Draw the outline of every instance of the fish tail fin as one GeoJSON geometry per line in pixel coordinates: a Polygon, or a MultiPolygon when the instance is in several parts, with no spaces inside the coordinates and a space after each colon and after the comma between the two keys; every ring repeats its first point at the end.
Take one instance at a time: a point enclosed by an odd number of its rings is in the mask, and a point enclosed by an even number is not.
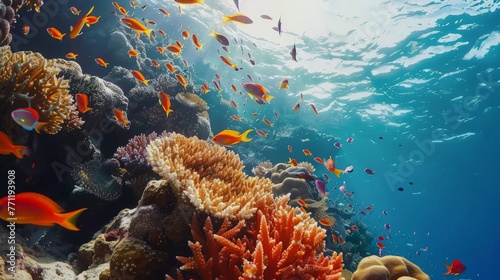
{"type": "Polygon", "coordinates": [[[442,274],[447,275],[451,274],[451,266],[445,263],[447,270],[448,271],[442,274]]]}
{"type": "Polygon", "coordinates": [[[223,22],[221,23],[225,24],[231,20],[231,18],[225,15],[223,15],[223,22]]]}
{"type": "Polygon", "coordinates": [[[88,27],[90,27],[90,24],[87,22],[85,25],[88,27]]]}
{"type": "Polygon", "coordinates": [[[58,223],[58,224],[65,228],[69,230],[75,231],[79,231],[80,229],[76,227],[75,223],[80,214],[84,211],[88,209],[89,208],[82,208],[80,209],[66,213],[56,213],[56,215],[60,217],[63,220],[58,223]]]}
{"type": "Polygon", "coordinates": [[[62,38],[67,34],[65,33],[60,36],[60,40],[62,41],[62,38]]]}
{"type": "Polygon", "coordinates": [[[170,116],[168,115],[174,111],[172,109],[168,109],[166,112],[167,117],[170,116]]]}
{"type": "Polygon", "coordinates": [[[203,44],[199,44],[199,50],[202,50],[203,44]]]}
{"type": "Polygon", "coordinates": [[[85,113],[93,109],[94,108],[86,107],[88,108],[84,109],[82,113],[85,113]]]}
{"type": "Polygon", "coordinates": [[[197,4],[198,2],[199,4],[204,5],[204,0],[197,0],[197,4]]]}
{"type": "Polygon", "coordinates": [[[93,12],[94,8],[94,7],[93,5],[87,13],[86,16],[88,16],[93,12]]]}
{"type": "Polygon", "coordinates": [[[109,63],[105,63],[104,66],[105,67],[107,67],[109,63]]]}
{"type": "Polygon", "coordinates": [[[341,173],[345,171],[344,170],[336,169],[335,169],[333,173],[339,178],[340,178],[341,173]]]}
{"type": "Polygon", "coordinates": [[[251,138],[249,138],[247,137],[249,133],[253,131],[252,129],[249,129],[246,131],[242,134],[241,134],[240,138],[241,136],[241,141],[245,142],[249,142],[253,139],[251,138]]]}
{"type": "Polygon", "coordinates": [[[37,122],[34,128],[36,132],[40,134],[43,128],[47,125],[49,124],[46,122],[37,122]]]}
{"type": "Polygon", "coordinates": [[[289,89],[288,85],[285,85],[284,87],[287,91],[289,89]]]}
{"type": "Polygon", "coordinates": [[[13,146],[13,150],[12,151],[15,156],[20,159],[22,159],[24,155],[29,155],[29,151],[26,146],[18,145],[17,146],[13,146]]]}
{"type": "Polygon", "coordinates": [[[146,37],[150,38],[150,35],[153,30],[154,29],[147,29],[143,32],[148,36],[146,37]]]}
{"type": "Polygon", "coordinates": [[[151,80],[144,80],[143,84],[144,83],[146,85],[148,85],[148,82],[151,80]]]}
{"type": "Polygon", "coordinates": [[[266,102],[270,103],[271,99],[272,99],[275,97],[270,95],[265,94],[263,97],[264,98],[266,102]]]}

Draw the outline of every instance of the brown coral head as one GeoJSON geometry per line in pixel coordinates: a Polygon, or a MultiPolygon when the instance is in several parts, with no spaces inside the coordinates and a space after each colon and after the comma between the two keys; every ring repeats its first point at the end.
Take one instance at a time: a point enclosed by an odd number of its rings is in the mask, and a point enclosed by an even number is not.
{"type": "Polygon", "coordinates": [[[430,280],[429,276],[422,271],[418,266],[403,257],[395,256],[385,256],[381,258],[377,256],[370,256],[362,259],[358,266],[357,270],[353,273],[352,278],[353,280],[372,279],[401,279],[430,280]]]}

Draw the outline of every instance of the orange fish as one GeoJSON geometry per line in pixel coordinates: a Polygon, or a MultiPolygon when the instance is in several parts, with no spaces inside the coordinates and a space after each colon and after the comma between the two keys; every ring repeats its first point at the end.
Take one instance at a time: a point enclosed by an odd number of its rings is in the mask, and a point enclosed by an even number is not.
{"type": "Polygon", "coordinates": [[[204,94],[206,94],[210,91],[207,83],[205,81],[201,88],[204,94]]]}
{"type": "Polygon", "coordinates": [[[298,164],[296,160],[291,158],[289,158],[289,162],[288,163],[290,164],[294,167],[298,166],[298,164]]]}
{"type": "Polygon", "coordinates": [[[305,208],[304,207],[300,207],[300,210],[304,213],[306,213],[307,212],[305,208]]]}
{"type": "Polygon", "coordinates": [[[302,206],[306,208],[308,207],[308,205],[305,201],[301,199],[297,199],[297,202],[302,206]]]}
{"type": "Polygon", "coordinates": [[[171,63],[166,63],[165,65],[170,72],[173,73],[177,70],[175,69],[173,64],[171,63]]]}
{"type": "Polygon", "coordinates": [[[268,134],[261,130],[257,130],[256,132],[260,135],[264,137],[267,137],[268,135],[268,134]]]}
{"type": "Polygon", "coordinates": [[[238,106],[234,100],[230,100],[230,104],[231,103],[233,107],[237,109],[238,107],[238,106]]]}
{"type": "Polygon", "coordinates": [[[130,1],[130,4],[133,9],[134,9],[138,6],[137,5],[134,1],[130,1]]]}
{"type": "Polygon", "coordinates": [[[219,92],[222,92],[222,90],[220,86],[217,81],[213,80],[213,82],[215,86],[219,92]]]}
{"type": "Polygon", "coordinates": [[[291,152],[292,152],[292,146],[290,145],[288,145],[288,151],[291,152]]]}
{"type": "Polygon", "coordinates": [[[112,5],[116,8],[118,9],[120,6],[117,2],[112,2],[112,5]]]}
{"type": "Polygon", "coordinates": [[[331,156],[330,157],[325,164],[325,166],[327,169],[329,171],[333,173],[339,178],[341,173],[345,171],[344,170],[336,169],[335,164],[331,156]]]}
{"type": "Polygon", "coordinates": [[[182,84],[184,88],[186,88],[188,84],[187,83],[183,76],[179,74],[176,74],[175,76],[177,79],[181,84],[181,86],[182,84]]]}
{"type": "Polygon", "coordinates": [[[341,236],[339,236],[339,243],[344,244],[345,242],[344,238],[341,236]]]}
{"type": "Polygon", "coordinates": [[[166,32],[164,30],[160,29],[158,29],[158,34],[159,32],[162,36],[166,36],[166,32]]]}
{"type": "Polygon", "coordinates": [[[452,262],[451,266],[445,263],[445,264],[447,268],[447,272],[444,273],[444,275],[449,275],[451,274],[456,276],[462,273],[466,270],[466,266],[458,260],[457,259],[452,262]]]}
{"type": "Polygon", "coordinates": [[[122,15],[128,15],[128,11],[124,8],[123,7],[119,7],[118,10],[122,15]]]}
{"type": "Polygon", "coordinates": [[[28,155],[29,154],[26,146],[18,145],[14,145],[8,135],[1,131],[0,132],[0,154],[5,155],[11,154],[11,153],[15,155],[17,158],[22,159],[24,155],[28,155]]]}
{"type": "Polygon", "coordinates": [[[72,26],[70,26],[70,38],[73,39],[82,34],[81,31],[86,23],[87,18],[92,12],[94,8],[94,6],[92,6],[90,10],[76,23],[74,27],[72,26]]]}
{"type": "Polygon", "coordinates": [[[316,107],[312,102],[310,105],[316,115],[320,115],[319,114],[316,107]]]}
{"type": "Polygon", "coordinates": [[[140,71],[136,70],[133,70],[131,71],[134,77],[139,81],[145,84],[146,85],[148,85],[149,80],[146,80],[142,73],[140,71]]]}
{"type": "Polygon", "coordinates": [[[330,223],[330,220],[326,219],[320,219],[318,222],[322,225],[327,227],[331,227],[333,225],[331,221],[330,223]]]}
{"type": "Polygon", "coordinates": [[[51,28],[47,28],[47,32],[48,32],[50,36],[58,40],[62,41],[62,39],[66,34],[67,33],[62,34],[59,30],[53,27],[49,27],[51,28]]]}
{"type": "Polygon", "coordinates": [[[151,60],[151,64],[156,67],[160,67],[160,64],[155,60],[151,60]]]}
{"type": "Polygon", "coordinates": [[[280,89],[284,89],[288,90],[289,89],[288,86],[289,82],[287,78],[283,78],[280,82],[279,87],[280,89]]]}
{"type": "Polygon", "coordinates": [[[200,43],[198,38],[196,34],[193,33],[192,36],[192,41],[197,48],[198,50],[202,50],[202,48],[203,44],[200,43]]]}
{"type": "Polygon", "coordinates": [[[170,108],[171,104],[168,94],[167,94],[163,92],[159,92],[159,94],[158,95],[160,104],[165,111],[168,118],[169,113],[173,112],[174,111],[170,108]]]}
{"type": "Polygon", "coordinates": [[[176,41],[177,46],[182,49],[183,48],[183,44],[179,41],[176,41]]]}
{"type": "Polygon", "coordinates": [[[118,109],[114,108],[113,111],[115,119],[125,127],[127,127],[130,123],[124,113],[124,112],[118,109]]]}
{"type": "Polygon", "coordinates": [[[241,118],[239,118],[239,117],[235,115],[231,115],[230,117],[234,120],[240,122],[242,122],[241,118]]]}
{"type": "Polygon", "coordinates": [[[156,22],[152,20],[148,20],[145,22],[152,25],[156,25],[156,22]]]}
{"type": "Polygon", "coordinates": [[[167,50],[168,50],[174,54],[176,55],[180,55],[180,54],[182,50],[179,46],[173,45],[169,45],[168,47],[167,45],[167,50]]]}
{"type": "Polygon", "coordinates": [[[190,67],[189,66],[188,62],[184,59],[183,58],[183,63],[186,67],[190,67]]]}
{"type": "Polygon", "coordinates": [[[93,108],[88,107],[88,97],[87,95],[82,93],[79,93],[75,95],[75,97],[77,104],[78,109],[81,113],[85,113],[88,111],[92,110],[93,108]]]}
{"type": "Polygon", "coordinates": [[[97,58],[96,57],[95,62],[101,66],[106,67],[108,67],[106,66],[110,63],[106,63],[102,58],[97,58]]]}
{"type": "Polygon", "coordinates": [[[231,84],[231,87],[234,92],[237,93],[237,89],[235,85],[233,84],[231,84]]]}
{"type": "Polygon", "coordinates": [[[87,27],[91,27],[89,26],[98,22],[101,16],[95,17],[97,16],[87,16],[86,19],[85,23],[87,27]]]}
{"type": "Polygon", "coordinates": [[[254,130],[250,129],[246,130],[245,132],[241,134],[237,131],[227,129],[219,133],[212,138],[211,141],[216,144],[220,145],[227,146],[233,145],[242,142],[249,142],[253,139],[247,137],[249,133],[254,130]]]}
{"type": "Polygon", "coordinates": [[[190,36],[189,31],[185,30],[184,29],[181,33],[182,36],[186,39],[190,36]]]}
{"type": "Polygon", "coordinates": [[[332,238],[334,243],[337,244],[338,242],[338,237],[336,235],[332,234],[332,238]]]}
{"type": "Polygon", "coordinates": [[[273,127],[273,125],[268,119],[264,117],[263,120],[263,122],[271,127],[273,127]]]}
{"type": "Polygon", "coordinates": [[[145,33],[148,38],[150,38],[151,33],[153,30],[148,28],[141,23],[141,22],[134,18],[120,18],[121,22],[126,26],[138,32],[138,34],[143,33],[145,33]]]}
{"type": "Polygon", "coordinates": [[[300,104],[301,103],[297,102],[296,103],[292,109],[294,112],[298,111],[300,108],[300,104]]]}
{"type": "Polygon", "coordinates": [[[246,24],[250,24],[254,22],[248,17],[242,14],[235,14],[229,16],[223,15],[223,24],[225,24],[230,21],[239,22],[237,23],[246,24]]]}
{"type": "Polygon", "coordinates": [[[79,15],[81,11],[74,7],[70,7],[70,9],[71,13],[75,15],[79,15]]]}
{"type": "Polygon", "coordinates": [[[66,54],[65,57],[69,59],[73,59],[77,60],[76,59],[78,55],[79,54],[72,53],[74,52],[70,52],[66,54]]]}
{"type": "Polygon", "coordinates": [[[325,164],[323,159],[322,159],[319,157],[315,157],[314,160],[319,163],[321,164],[325,164]]]}
{"type": "Polygon", "coordinates": [[[55,202],[46,196],[37,193],[29,192],[23,192],[15,195],[15,215],[11,216],[9,210],[11,207],[10,197],[5,197],[0,199],[0,218],[9,222],[14,222],[18,224],[32,224],[40,226],[52,226],[57,224],[69,230],[75,231],[79,231],[75,224],[78,217],[83,211],[87,210],[87,208],[83,208],[73,211],[74,212],[63,213],[64,210],[55,202]]]}
{"type": "Polygon", "coordinates": [[[30,28],[30,26],[28,25],[24,25],[23,28],[23,33],[25,36],[29,34],[30,28]]]}
{"type": "Polygon", "coordinates": [[[226,57],[221,55],[220,57],[223,62],[227,65],[231,67],[235,70],[238,71],[238,67],[237,64],[233,63],[230,59],[226,57]]]}
{"type": "Polygon", "coordinates": [[[160,8],[159,7],[159,11],[165,15],[169,17],[170,17],[170,13],[165,10],[166,9],[160,8]]]}
{"type": "Polygon", "coordinates": [[[218,73],[214,73],[215,77],[220,81],[221,79],[220,75],[218,73]]]}
{"type": "Polygon", "coordinates": [[[312,156],[312,152],[309,152],[311,151],[307,149],[303,149],[303,151],[304,155],[308,156],[312,156]]]}
{"type": "Polygon", "coordinates": [[[252,115],[254,117],[255,117],[259,114],[257,112],[253,112],[252,115]]]}
{"type": "MultiPolygon", "coordinates": [[[[174,2],[181,4],[197,4],[204,5],[204,0],[174,0],[174,2]]],[[[179,12],[180,10],[180,5],[179,7],[179,12]]]]}
{"type": "Polygon", "coordinates": [[[129,57],[137,56],[139,53],[138,51],[134,49],[135,50],[130,50],[128,51],[129,57]]]}

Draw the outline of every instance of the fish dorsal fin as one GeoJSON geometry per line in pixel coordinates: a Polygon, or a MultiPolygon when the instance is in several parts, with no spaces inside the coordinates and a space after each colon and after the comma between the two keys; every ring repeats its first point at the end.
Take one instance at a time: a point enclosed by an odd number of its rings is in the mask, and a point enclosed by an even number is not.
{"type": "Polygon", "coordinates": [[[270,91],[262,85],[260,84],[254,84],[264,93],[266,93],[270,91]]]}
{"type": "Polygon", "coordinates": [[[227,129],[225,130],[224,130],[220,133],[223,134],[224,134],[232,136],[238,136],[241,134],[237,131],[227,129]]]}
{"type": "Polygon", "coordinates": [[[73,31],[73,26],[70,26],[70,32],[73,31]]]}
{"type": "Polygon", "coordinates": [[[35,118],[35,120],[38,120],[39,118],[39,113],[35,110],[32,108],[26,108],[22,109],[25,110],[31,113],[35,118]]]}
{"type": "Polygon", "coordinates": [[[48,207],[53,211],[59,213],[63,212],[65,210],[60,206],[56,203],[56,202],[45,196],[38,193],[30,192],[24,192],[17,195],[16,199],[20,199],[20,195],[23,198],[27,197],[38,202],[38,203],[42,203],[48,207]]]}
{"type": "Polygon", "coordinates": [[[92,6],[90,10],[87,12],[86,16],[88,16],[93,12],[94,8],[94,6],[92,6]]]}

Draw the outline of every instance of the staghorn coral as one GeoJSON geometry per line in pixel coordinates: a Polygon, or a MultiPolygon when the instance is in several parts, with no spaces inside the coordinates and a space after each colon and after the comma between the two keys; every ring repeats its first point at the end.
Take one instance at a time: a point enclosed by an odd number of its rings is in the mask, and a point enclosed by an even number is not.
{"type": "Polygon", "coordinates": [[[179,269],[196,273],[202,279],[287,279],[297,277],[301,279],[340,279],[342,268],[342,255],[334,253],[331,258],[324,257],[322,253],[318,254],[324,247],[325,230],[319,227],[316,222],[304,213],[296,213],[295,209],[287,205],[288,195],[277,199],[264,210],[259,210],[255,218],[248,221],[240,220],[232,229],[230,221],[226,218],[216,233],[210,217],[206,219],[202,232],[195,217],[191,225],[192,234],[195,242],[188,242],[194,257],[176,257],[184,265],[179,269]]]}
{"type": "Polygon", "coordinates": [[[175,192],[184,200],[189,202],[198,210],[218,218],[247,219],[272,201],[271,184],[269,180],[255,177],[248,177],[243,171],[243,164],[235,153],[224,148],[210,144],[195,137],[187,138],[179,134],[173,133],[171,135],[153,140],[147,147],[147,158],[154,171],[172,184],[175,192]]]}
{"type": "Polygon", "coordinates": [[[403,257],[395,256],[385,256],[381,258],[377,256],[370,256],[362,259],[358,266],[358,268],[352,275],[352,280],[363,279],[368,279],[393,280],[402,279],[408,280],[412,279],[419,280],[428,280],[431,278],[426,274],[416,265],[403,257]]]}
{"type": "MultiPolygon", "coordinates": [[[[62,78],[57,77],[60,71],[53,60],[46,60],[40,53],[24,52],[11,53],[10,47],[0,47],[0,98],[3,99],[0,106],[0,111],[10,112],[16,109],[26,107],[30,107],[36,110],[40,116],[39,121],[48,123],[44,126],[43,131],[49,134],[56,134],[63,128],[70,130],[81,126],[83,122],[78,116],[76,105],[68,90],[68,81],[62,78]]],[[[12,119],[3,116],[2,122],[11,126],[15,124],[12,119]]]]}

